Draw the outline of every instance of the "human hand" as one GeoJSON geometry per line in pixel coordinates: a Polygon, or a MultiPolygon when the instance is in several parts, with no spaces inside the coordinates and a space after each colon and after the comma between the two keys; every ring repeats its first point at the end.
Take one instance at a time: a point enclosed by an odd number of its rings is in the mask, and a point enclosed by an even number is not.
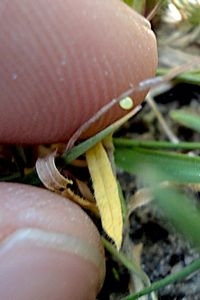
{"type": "MultiPolygon", "coordinates": [[[[1,94],[0,109],[1,113],[0,124],[0,143],[34,144],[45,143],[66,142],[76,130],[104,105],[130,87],[147,78],[154,76],[157,61],[155,38],[146,21],[118,0],[72,0],[40,0],[36,1],[26,0],[2,0],[0,6],[0,86],[1,94]]],[[[37,188],[3,182],[0,186],[1,221],[0,280],[0,298],[5,299],[94,299],[102,283],[104,275],[103,249],[96,229],[88,217],[74,204],[50,192],[37,188]],[[75,236],[78,254],[74,252],[69,236],[75,236]]],[[[124,114],[122,109],[116,106],[97,122],[85,133],[84,137],[91,136],[124,114]]],[[[145,91],[134,95],[134,106],[144,99],[145,91]]]]}

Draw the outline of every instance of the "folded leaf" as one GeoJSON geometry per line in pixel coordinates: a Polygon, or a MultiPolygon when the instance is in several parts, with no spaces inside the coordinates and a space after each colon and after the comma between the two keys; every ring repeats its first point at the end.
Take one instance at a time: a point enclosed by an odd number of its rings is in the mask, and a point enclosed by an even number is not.
{"type": "Polygon", "coordinates": [[[113,173],[111,165],[106,152],[102,144],[103,143],[98,143],[92,148],[86,152],[86,157],[90,174],[92,179],[95,197],[100,214],[103,227],[107,234],[112,238],[116,245],[119,250],[122,240],[123,225],[120,198],[119,198],[117,181],[113,173]]]}

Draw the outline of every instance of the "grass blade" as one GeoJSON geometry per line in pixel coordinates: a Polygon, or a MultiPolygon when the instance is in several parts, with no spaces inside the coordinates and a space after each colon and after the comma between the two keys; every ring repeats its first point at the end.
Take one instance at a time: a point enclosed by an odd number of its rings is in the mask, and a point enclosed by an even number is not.
{"type": "Polygon", "coordinates": [[[179,281],[185,278],[191,274],[199,270],[200,268],[200,259],[198,259],[186,267],[185,267],[180,271],[174,274],[169,275],[162,279],[153,283],[148,287],[139,292],[134,294],[135,295],[130,295],[121,299],[122,300],[133,300],[138,299],[143,296],[151,293],[152,292],[162,288],[174,282],[179,281]]]}
{"type": "MultiPolygon", "coordinates": [[[[191,199],[188,198],[183,194],[174,189],[170,188],[162,188],[158,187],[157,183],[160,178],[166,177],[159,169],[151,166],[140,170],[139,175],[142,180],[153,188],[153,193],[155,201],[158,205],[163,211],[166,217],[174,224],[176,229],[178,230],[199,249],[200,243],[200,238],[199,234],[200,230],[200,213],[199,209],[192,204],[191,199]]],[[[132,300],[137,299],[144,295],[148,294],[153,291],[155,291],[168,285],[176,281],[180,281],[181,280],[200,269],[200,258],[178,272],[170,275],[161,280],[155,282],[148,287],[139,292],[129,296],[122,299],[125,300],[132,300]]]]}
{"type": "Polygon", "coordinates": [[[175,121],[185,126],[198,132],[200,132],[200,119],[199,115],[193,113],[187,112],[183,110],[174,110],[170,112],[170,117],[175,121]]]}
{"type": "MultiPolygon", "coordinates": [[[[200,85],[200,70],[195,70],[197,71],[187,72],[183,73],[178,75],[174,80],[178,82],[184,82],[192,84],[200,85]]],[[[157,75],[161,75],[162,76],[168,73],[169,72],[169,68],[158,68],[157,71],[157,75]]]]}
{"type": "Polygon", "coordinates": [[[136,114],[141,108],[141,106],[137,106],[131,111],[123,117],[100,132],[85,141],[74,147],[70,150],[63,154],[63,158],[67,164],[71,162],[91,148],[96,144],[112,133],[128,120],[130,118],[136,114]]]}
{"type": "Polygon", "coordinates": [[[128,148],[122,147],[116,147],[115,154],[115,158],[117,166],[124,170],[133,174],[138,174],[140,171],[140,169],[146,166],[155,166],[155,168],[159,168],[165,172],[164,178],[160,180],[172,180],[177,183],[199,183],[200,175],[200,157],[191,157],[187,155],[174,153],[169,152],[146,149],[139,147],[128,148]]]}
{"type": "Polygon", "coordinates": [[[114,138],[113,141],[116,148],[118,147],[122,147],[122,146],[127,148],[138,147],[153,149],[158,150],[162,149],[173,150],[199,150],[200,148],[200,143],[198,142],[184,142],[174,143],[166,141],[145,140],[136,140],[125,138],[114,138]]]}

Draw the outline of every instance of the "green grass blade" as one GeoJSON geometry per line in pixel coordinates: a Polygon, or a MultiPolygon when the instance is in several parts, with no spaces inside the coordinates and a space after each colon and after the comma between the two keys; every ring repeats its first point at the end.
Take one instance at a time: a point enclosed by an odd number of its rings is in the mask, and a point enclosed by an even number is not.
{"type": "Polygon", "coordinates": [[[17,173],[14,173],[10,175],[0,177],[0,182],[10,182],[15,180],[19,178],[20,178],[21,174],[20,172],[15,172],[17,173]]]}
{"type": "MultiPolygon", "coordinates": [[[[153,165],[146,167],[144,167],[143,172],[141,168],[139,174],[141,180],[152,187],[152,192],[155,199],[156,203],[162,209],[164,213],[171,221],[179,231],[183,233],[186,238],[191,241],[195,246],[200,247],[200,234],[199,236],[200,228],[200,211],[192,203],[192,199],[190,199],[184,194],[171,187],[161,187],[157,185],[158,181],[166,176],[161,168],[157,168],[153,165]]],[[[170,177],[171,174],[167,175],[170,177]]]]}
{"type": "Polygon", "coordinates": [[[104,238],[102,236],[102,240],[105,247],[113,256],[114,257],[126,267],[129,271],[134,273],[139,276],[140,280],[141,279],[145,286],[148,286],[149,284],[149,279],[144,271],[140,268],[138,266],[135,262],[131,260],[123,253],[117,250],[115,246],[114,246],[108,241],[104,238]]]}
{"type": "Polygon", "coordinates": [[[72,162],[74,160],[91,148],[97,143],[107,136],[108,134],[112,132],[112,129],[111,131],[109,126],[108,128],[107,128],[94,136],[81,143],[74,147],[66,153],[65,153],[61,156],[63,157],[65,162],[68,163],[72,162]]]}
{"type": "MultiPolygon", "coordinates": [[[[184,82],[192,84],[200,85],[200,70],[194,70],[196,71],[181,73],[183,74],[178,75],[174,80],[178,82],[184,82]]],[[[157,75],[164,75],[168,73],[170,69],[168,68],[158,68],[157,71],[157,75]]]]}
{"type": "MultiPolygon", "coordinates": [[[[192,203],[191,199],[188,198],[183,194],[174,189],[170,188],[164,188],[158,187],[157,182],[162,178],[167,177],[161,172],[159,168],[155,168],[152,164],[151,167],[140,168],[139,175],[142,180],[147,184],[151,186],[154,199],[157,204],[162,210],[167,218],[172,222],[177,230],[178,230],[199,249],[200,245],[200,213],[199,209],[195,207],[192,203]]],[[[200,258],[188,266],[184,268],[179,272],[175,274],[172,274],[159,281],[155,282],[148,287],[139,292],[129,296],[122,299],[124,300],[132,300],[137,299],[142,296],[150,293],[164,287],[169,284],[182,279],[200,269],[200,258]]]]}
{"type": "Polygon", "coordinates": [[[117,166],[124,170],[133,174],[138,174],[140,171],[140,169],[146,166],[152,165],[162,170],[166,173],[164,178],[161,180],[172,180],[179,183],[199,183],[200,179],[200,157],[191,157],[187,155],[168,152],[162,151],[151,150],[138,147],[130,148],[120,147],[116,147],[115,154],[115,158],[117,166]]]}
{"type": "Polygon", "coordinates": [[[174,110],[170,112],[170,117],[175,121],[185,126],[198,132],[200,132],[200,119],[199,115],[193,113],[187,112],[183,110],[174,110]]]}
{"type": "Polygon", "coordinates": [[[141,291],[134,294],[135,295],[130,295],[121,299],[122,300],[133,300],[138,299],[143,296],[149,294],[153,291],[155,291],[164,287],[174,282],[179,281],[185,278],[191,274],[199,270],[200,268],[200,259],[198,259],[186,267],[185,267],[180,271],[174,274],[169,275],[162,279],[153,283],[148,287],[147,287],[141,291]]]}
{"type": "Polygon", "coordinates": [[[145,140],[136,140],[125,138],[114,138],[113,141],[116,148],[122,146],[127,148],[137,147],[148,148],[157,150],[161,149],[174,150],[199,150],[200,148],[200,143],[198,142],[186,142],[174,143],[166,141],[145,140]]]}
{"type": "Polygon", "coordinates": [[[141,108],[141,106],[137,106],[131,111],[123,117],[112,124],[103,130],[85,141],[74,147],[66,153],[64,153],[62,157],[66,163],[70,163],[91,148],[96,144],[102,140],[107,136],[112,133],[122,125],[130,118],[136,114],[141,108]]]}
{"type": "Polygon", "coordinates": [[[134,0],[123,0],[123,2],[132,7],[134,3],[134,0]]]}

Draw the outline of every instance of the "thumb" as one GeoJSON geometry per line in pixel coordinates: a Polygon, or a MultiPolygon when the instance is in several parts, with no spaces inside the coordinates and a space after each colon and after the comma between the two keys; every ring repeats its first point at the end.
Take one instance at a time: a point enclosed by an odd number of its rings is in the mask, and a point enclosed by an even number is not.
{"type": "MultiPolygon", "coordinates": [[[[75,130],[85,122],[104,105],[133,85],[137,84],[142,80],[154,76],[157,60],[157,55],[155,38],[148,22],[119,0],[56,0],[39,1],[23,0],[1,0],[0,30],[0,86],[1,94],[0,109],[1,113],[0,124],[0,141],[7,143],[41,143],[66,142],[75,130]]],[[[90,136],[124,114],[121,108],[116,107],[108,113],[86,134],[90,136]]],[[[135,106],[143,100],[145,93],[141,92],[134,95],[135,106]]]]}
{"type": "Polygon", "coordinates": [[[17,184],[0,183],[0,240],[1,244],[0,251],[0,298],[8,300],[46,299],[50,300],[71,299],[93,300],[101,287],[105,273],[105,268],[103,254],[103,248],[97,230],[87,215],[76,205],[70,201],[67,201],[61,197],[45,190],[33,187],[17,184]]]}

